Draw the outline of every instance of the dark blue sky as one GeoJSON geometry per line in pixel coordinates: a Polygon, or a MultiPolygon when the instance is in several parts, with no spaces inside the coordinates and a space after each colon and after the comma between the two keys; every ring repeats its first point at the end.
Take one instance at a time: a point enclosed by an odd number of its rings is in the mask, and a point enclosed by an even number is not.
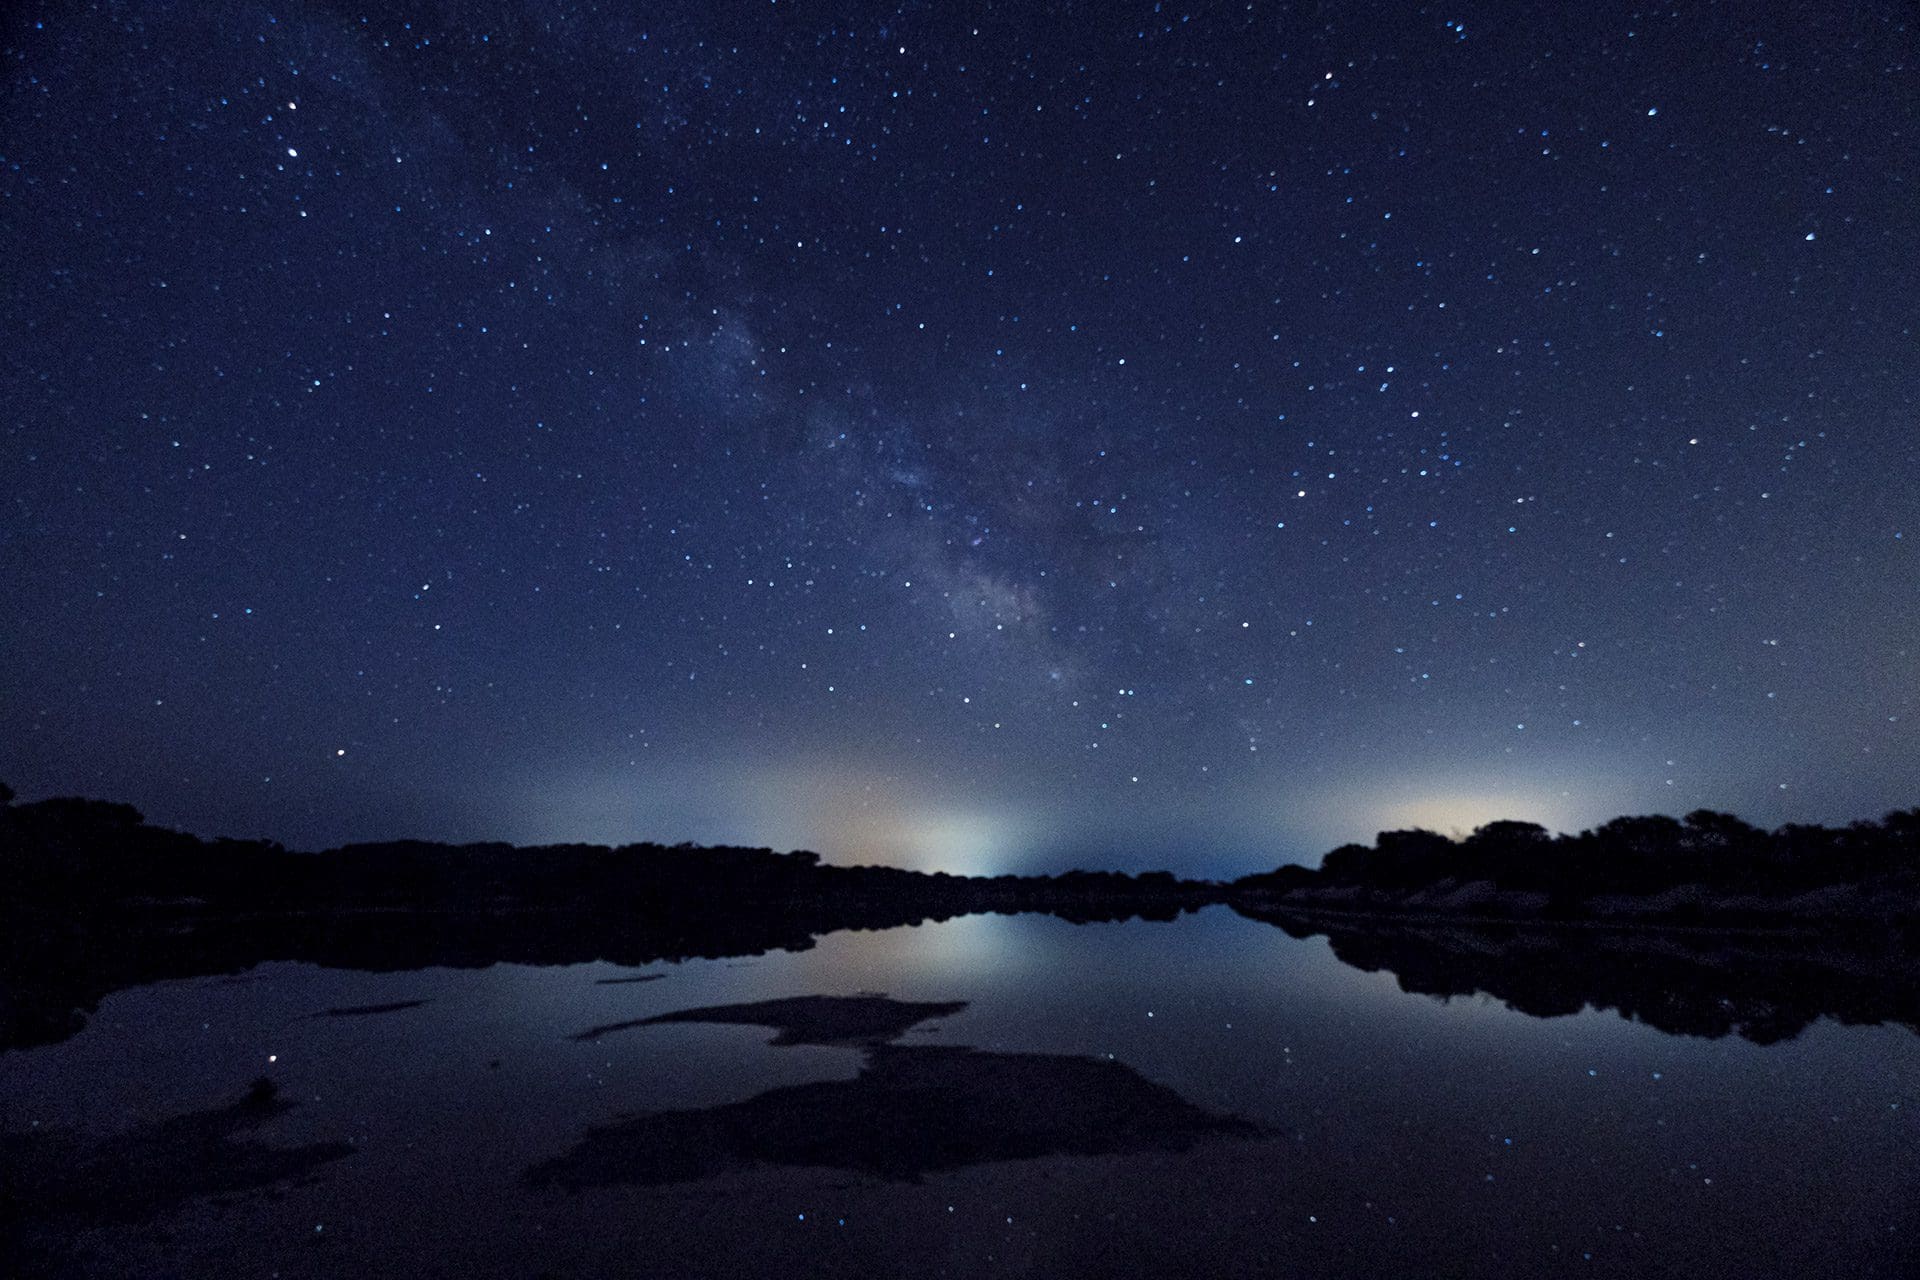
{"type": "Polygon", "coordinates": [[[0,772],[27,797],[76,792],[136,802],[157,822],[307,845],[380,836],[734,840],[958,870],[1159,865],[1216,873],[1261,867],[1397,824],[1456,829],[1506,815],[1574,829],[1622,812],[1731,809],[1759,823],[1845,820],[1920,801],[1919,434],[1920,95],[1909,4],[1442,5],[234,5],[18,5],[3,30],[0,519],[0,772]]]}

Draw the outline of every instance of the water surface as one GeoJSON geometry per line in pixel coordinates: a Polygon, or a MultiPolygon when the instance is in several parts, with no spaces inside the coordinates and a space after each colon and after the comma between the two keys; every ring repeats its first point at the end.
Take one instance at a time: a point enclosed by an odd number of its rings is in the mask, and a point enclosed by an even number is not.
{"type": "MultiPolygon", "coordinates": [[[[285,963],[116,991],[70,1040],[0,1055],[14,1247],[36,1271],[110,1275],[1085,1274],[1907,1275],[1915,1269],[1920,1038],[1906,1024],[1843,1025],[1828,1017],[1780,1034],[1674,1034],[1607,1009],[1536,1018],[1487,995],[1438,999],[1340,961],[1327,943],[1215,908],[1168,923],[1073,924],[1046,916],[975,916],[909,928],[829,934],[805,951],[623,968],[606,963],[368,972],[285,963]]],[[[1635,943],[1651,966],[1665,943],[1635,943]]]]}

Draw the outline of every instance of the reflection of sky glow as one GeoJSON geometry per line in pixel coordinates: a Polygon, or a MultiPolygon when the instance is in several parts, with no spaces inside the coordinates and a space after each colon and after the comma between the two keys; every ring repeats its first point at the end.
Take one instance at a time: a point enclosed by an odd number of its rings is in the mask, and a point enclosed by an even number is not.
{"type": "MultiPolygon", "coordinates": [[[[1600,1241],[1596,1274],[1639,1274],[1677,1256],[1703,1274],[1777,1274],[1778,1249],[1754,1224],[1785,1206],[1820,1204],[1823,1238],[1894,1253],[1911,1220],[1912,1080],[1920,1077],[1920,1040],[1902,1028],[1819,1025],[1785,1045],[1667,1035],[1606,1009],[1536,1019],[1484,996],[1442,1001],[1401,991],[1393,974],[1348,969],[1321,938],[1303,942],[1219,908],[1172,924],[1075,925],[1046,917],[975,917],[915,929],[830,934],[809,951],[648,966],[662,982],[596,986],[629,971],[606,964],[371,973],[301,964],[263,965],[248,983],[168,981],[113,993],[80,1036],[0,1059],[0,1094],[36,1120],[89,1141],[125,1131],[129,1119],[228,1106],[270,1050],[299,1135],[356,1134],[355,1154],[314,1191],[238,1197],[218,1214],[184,1211],[164,1241],[142,1224],[103,1224],[87,1234],[152,1272],[266,1271],[283,1262],[287,1239],[312,1238],[320,1201],[425,1206],[413,1215],[352,1214],[348,1245],[419,1272],[458,1258],[463,1274],[525,1274],[543,1267],[592,1274],[690,1234],[707,1258],[669,1257],[676,1274],[755,1244],[743,1273],[774,1273],[805,1248],[853,1240],[872,1270],[919,1271],[965,1234],[1005,1240],[1009,1215],[1059,1271],[1092,1271],[1131,1222],[1127,1257],[1195,1258],[1167,1222],[1248,1223],[1246,1230],[1194,1234],[1266,1241],[1316,1214],[1344,1254],[1352,1238],[1384,1237],[1390,1248],[1336,1274],[1402,1274],[1408,1256],[1450,1274],[1482,1274],[1551,1240],[1600,1241]],[[569,1038],[589,1026],[709,1005],[868,990],[907,1000],[968,1000],[967,1009],[907,1031],[903,1046],[965,1045],[996,1054],[1043,1053],[1117,1064],[1197,1107],[1271,1127],[1270,1138],[1169,1152],[973,1165],[918,1184],[762,1167],[665,1190],[529,1197],[520,1173],[594,1129],[632,1114],[733,1105],[775,1089],[854,1078],[865,1056],[853,1047],[773,1046],[771,1027],[696,1023],[635,1027],[587,1044],[569,1038]],[[325,1019],[313,1010],[425,997],[427,1004],[389,1018],[325,1019]],[[816,1205],[848,1221],[815,1234],[816,1205]]],[[[1252,1257],[1213,1265],[1218,1274],[1259,1274],[1252,1257]]]]}
{"type": "Polygon", "coordinates": [[[915,926],[875,931],[846,931],[822,937],[814,948],[797,958],[795,964],[818,989],[844,993],[865,990],[885,991],[897,996],[928,999],[978,998],[982,990],[1044,971],[1059,958],[1045,940],[1058,936],[1049,927],[1061,925],[1050,917],[975,914],[915,926]],[[934,990],[947,993],[938,997],[925,994],[934,990]]]}

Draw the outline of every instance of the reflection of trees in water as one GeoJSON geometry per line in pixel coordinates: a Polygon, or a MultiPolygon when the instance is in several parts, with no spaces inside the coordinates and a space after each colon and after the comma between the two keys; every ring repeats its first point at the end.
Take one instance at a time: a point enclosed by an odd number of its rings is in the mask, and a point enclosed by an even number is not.
{"type": "Polygon", "coordinates": [[[1708,1037],[1736,1034],[1760,1045],[1791,1039],[1822,1016],[1853,1026],[1893,1022],[1920,1033],[1920,954],[1891,931],[1811,938],[1700,930],[1583,927],[1465,926],[1428,921],[1272,910],[1242,912],[1300,938],[1325,934],[1337,959],[1366,972],[1390,972],[1406,992],[1445,998],[1483,993],[1536,1018],[1562,1016],[1590,1007],[1610,1011],[1669,1033],[1708,1037]]]}
{"type": "Polygon", "coordinates": [[[71,1037],[106,993],[163,979],[237,973],[276,959],[371,971],[607,961],[624,965],[807,949],[824,932],[895,927],[979,912],[1046,912],[1071,920],[1164,919],[1222,898],[1294,932],[1302,908],[1338,905],[1392,911],[1423,905],[1511,917],[1761,920],[1826,920],[1821,942],[1737,940],[1733,934],[1510,928],[1361,923],[1360,915],[1314,917],[1349,964],[1395,972],[1408,990],[1444,996],[1482,990],[1542,1017],[1597,1004],[1672,1032],[1781,1040],[1824,1014],[1849,1022],[1915,1022],[1915,936],[1892,928],[1920,903],[1920,810],[1836,829],[1791,826],[1764,833],[1726,814],[1621,818],[1574,836],[1553,837],[1532,823],[1494,822],[1460,842],[1423,831],[1381,833],[1374,846],[1343,845],[1316,871],[1294,865],[1224,886],[1181,881],[1166,873],[974,878],[822,865],[815,854],[739,848],[377,844],[303,855],[258,841],[212,841],[148,826],[132,807],[70,798],[13,806],[0,794],[0,847],[10,891],[0,908],[0,1052],[71,1037]]]}
{"type": "Polygon", "coordinates": [[[238,974],[265,962],[288,961],[377,973],[441,967],[474,968],[500,963],[567,965],[601,961],[632,967],[667,961],[748,956],[810,949],[818,936],[841,929],[882,929],[942,920],[978,911],[1047,911],[1077,921],[1147,918],[1171,920],[1198,902],[1185,896],[1070,895],[985,882],[955,881],[899,893],[804,894],[789,900],[708,901],[705,911],[459,910],[380,910],[236,915],[112,909],[0,914],[0,1051],[54,1043],[78,1034],[101,999],[117,990],[170,979],[238,974]]]}
{"type": "MultiPolygon", "coordinates": [[[[1553,1017],[1593,1005],[1674,1033],[1714,1036],[1736,1033],[1762,1044],[1790,1037],[1822,1015],[1850,1024],[1898,1023],[1920,1029],[1920,951],[1893,931],[1833,931],[1821,937],[1665,929],[1460,925],[1438,920],[1243,908],[1241,912],[1302,938],[1325,933],[1339,959],[1365,971],[1392,971],[1406,991],[1442,997],[1484,992],[1527,1014],[1553,1017]]],[[[58,1042],[78,1032],[100,999],[118,989],[169,979],[241,972],[271,960],[380,972],[511,963],[553,965],[604,961],[635,967],[666,960],[752,955],[810,948],[817,936],[844,927],[881,928],[962,914],[869,903],[857,908],[814,903],[785,911],[683,919],[671,928],[650,927],[621,916],[542,912],[492,914],[394,912],[201,920],[190,928],[167,928],[115,916],[75,917],[38,930],[2,929],[6,979],[0,986],[0,1050],[58,1042]]]]}
{"type": "Polygon", "coordinates": [[[267,961],[294,961],[369,971],[606,961],[627,965],[807,949],[818,935],[844,928],[881,929],[985,911],[1047,911],[1071,920],[1170,919],[1217,896],[1213,887],[1158,874],[1072,872],[1060,877],[967,878],[884,867],[828,867],[813,852],[659,844],[517,846],[396,841],[300,855],[266,841],[212,840],[150,826],[132,806],[69,797],[14,806],[0,793],[0,857],[8,888],[0,912],[0,1050],[57,1042],[78,1033],[101,998],[118,989],[168,979],[240,972],[267,961]]]}

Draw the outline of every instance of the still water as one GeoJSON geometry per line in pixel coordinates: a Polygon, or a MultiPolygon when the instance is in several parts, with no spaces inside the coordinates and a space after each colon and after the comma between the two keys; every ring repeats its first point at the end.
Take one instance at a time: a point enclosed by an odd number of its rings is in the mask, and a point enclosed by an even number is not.
{"type": "Polygon", "coordinates": [[[1322,936],[1302,939],[1217,906],[1170,923],[1074,924],[1047,916],[976,916],[888,931],[830,933],[806,951],[624,968],[608,964],[367,972],[284,963],[118,991],[67,1041],[0,1055],[0,1101],[17,1271],[125,1276],[1064,1275],[1920,1275],[1920,1036],[1907,1026],[1816,1022],[1782,1042],[1670,1033],[1607,1009],[1536,1018],[1483,994],[1438,999],[1340,961],[1322,936]],[[739,1003],[869,994],[880,1000],[726,1012],[739,1003]],[[821,1011],[875,1026],[796,1027],[821,1011]],[[261,1075],[276,1091],[245,1100],[261,1075]]]}

